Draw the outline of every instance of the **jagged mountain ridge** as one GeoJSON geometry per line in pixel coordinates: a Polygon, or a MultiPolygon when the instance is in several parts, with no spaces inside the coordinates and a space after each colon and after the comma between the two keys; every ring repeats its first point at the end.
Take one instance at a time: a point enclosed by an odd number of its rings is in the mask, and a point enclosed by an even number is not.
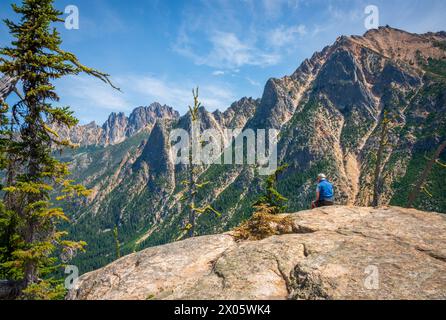
{"type": "MultiPolygon", "coordinates": [[[[289,211],[297,211],[307,207],[314,194],[314,176],[320,172],[326,172],[336,185],[337,203],[368,205],[370,201],[374,153],[377,147],[377,138],[384,110],[392,112],[402,129],[391,134],[392,149],[385,156],[386,181],[384,195],[380,202],[403,205],[409,189],[422,167],[424,154],[431,153],[438,142],[446,138],[445,46],[446,36],[444,32],[418,35],[387,27],[369,31],[363,36],[340,37],[334,44],[325,48],[303,63],[292,75],[268,81],[261,100],[243,98],[223,113],[200,110],[203,129],[211,128],[219,130],[230,127],[261,129],[275,128],[280,130],[279,161],[290,164],[279,180],[279,190],[289,198],[289,211]]],[[[102,148],[83,148],[66,158],[73,161],[72,167],[76,179],[94,190],[86,205],[74,211],[72,233],[90,242],[89,253],[77,260],[86,271],[103,265],[113,259],[113,240],[109,230],[118,224],[124,252],[130,252],[140,248],[173,241],[179,237],[187,220],[187,211],[179,200],[184,190],[181,183],[185,175],[184,166],[174,166],[168,156],[170,146],[165,143],[169,130],[178,127],[188,129],[189,122],[187,114],[179,119],[158,122],[152,132],[141,132],[126,139],[122,143],[102,148]],[[155,149],[167,163],[162,164],[150,154],[155,149]]],[[[211,166],[202,169],[201,180],[211,182],[198,196],[200,202],[212,205],[224,215],[220,218],[205,215],[199,218],[198,234],[208,234],[230,229],[252,214],[251,204],[262,191],[262,179],[251,166],[211,166]]],[[[446,204],[440,195],[446,191],[440,181],[446,177],[442,171],[434,171],[432,180],[434,193],[433,198],[421,197],[416,206],[428,210],[446,212],[446,204]]]]}
{"type": "Polygon", "coordinates": [[[102,146],[106,146],[118,144],[140,132],[142,130],[150,131],[158,119],[162,119],[175,120],[179,118],[179,113],[171,107],[155,102],[148,106],[135,108],[128,117],[123,112],[117,113],[114,112],[110,114],[106,122],[101,126],[97,125],[94,121],[88,124],[75,126],[74,128],[57,128],[62,138],[68,139],[73,143],[82,146],[89,146],[93,145],[102,146]]]}

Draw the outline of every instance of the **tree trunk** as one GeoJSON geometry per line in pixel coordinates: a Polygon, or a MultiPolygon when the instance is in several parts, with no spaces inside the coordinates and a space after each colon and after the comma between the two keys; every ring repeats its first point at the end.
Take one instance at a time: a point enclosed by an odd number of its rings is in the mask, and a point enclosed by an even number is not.
{"type": "Polygon", "coordinates": [[[444,142],[439,145],[433,157],[427,164],[411,193],[409,194],[407,207],[408,206],[409,208],[413,208],[415,202],[419,194],[431,172],[436,161],[440,158],[441,154],[446,148],[446,139],[444,142]]]}
{"type": "MultiPolygon", "coordinates": [[[[29,146],[29,153],[26,166],[27,177],[30,182],[41,182],[41,167],[40,162],[42,159],[42,155],[41,148],[43,148],[43,142],[39,134],[39,125],[41,121],[41,117],[39,107],[39,102],[33,98],[26,101],[26,103],[29,109],[29,118],[35,120],[28,123],[28,127],[22,135],[23,139],[26,139],[29,146]]],[[[39,228],[37,219],[32,216],[32,212],[26,213],[23,239],[26,244],[32,246],[35,242],[39,232],[43,232],[39,228]]],[[[26,260],[24,268],[24,287],[27,287],[38,282],[38,266],[36,261],[30,260],[26,260]]],[[[45,199],[45,195],[41,194],[27,194],[26,204],[32,204],[45,199]]],[[[38,85],[32,84],[31,89],[34,89],[38,85]]]]}
{"type": "MultiPolygon", "coordinates": [[[[191,147],[189,151],[189,205],[189,222],[190,228],[188,231],[188,237],[192,238],[193,236],[194,238],[195,228],[195,186],[194,171],[193,156],[191,152],[193,152],[191,147]]],[[[192,146],[193,142],[193,140],[190,145],[192,146]]]]}

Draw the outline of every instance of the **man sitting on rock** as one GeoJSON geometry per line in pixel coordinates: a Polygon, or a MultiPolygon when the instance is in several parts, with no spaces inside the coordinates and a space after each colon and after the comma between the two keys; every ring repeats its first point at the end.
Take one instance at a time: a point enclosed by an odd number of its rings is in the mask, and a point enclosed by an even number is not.
{"type": "Polygon", "coordinates": [[[318,181],[316,193],[316,200],[312,202],[312,209],[319,207],[327,206],[331,206],[334,205],[334,194],[333,185],[329,182],[328,182],[326,177],[325,174],[319,174],[317,180],[318,181]]]}

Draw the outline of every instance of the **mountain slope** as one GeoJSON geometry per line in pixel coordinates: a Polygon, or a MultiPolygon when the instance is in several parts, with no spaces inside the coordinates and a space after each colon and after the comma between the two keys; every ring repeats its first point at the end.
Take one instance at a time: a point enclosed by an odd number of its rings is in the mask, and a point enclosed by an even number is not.
{"type": "MultiPolygon", "coordinates": [[[[381,129],[384,112],[391,114],[398,127],[389,135],[389,147],[384,156],[384,191],[380,204],[405,205],[408,193],[426,162],[425,156],[433,154],[437,145],[446,139],[446,33],[417,35],[386,27],[367,32],[364,36],[341,37],[334,43],[304,62],[292,75],[279,79],[269,79],[260,100],[243,98],[223,113],[200,110],[202,130],[210,128],[220,131],[229,128],[280,129],[278,149],[280,163],[288,163],[289,167],[279,178],[279,191],[289,198],[289,211],[307,209],[314,195],[315,176],[322,171],[335,183],[337,203],[343,204],[370,205],[373,175],[376,160],[377,138],[381,129]]],[[[181,182],[185,177],[184,165],[173,166],[168,156],[170,147],[165,138],[172,128],[189,128],[189,114],[176,120],[168,116],[166,121],[159,121],[159,129],[140,133],[119,144],[101,148],[89,146],[66,158],[74,160],[72,166],[76,179],[96,191],[85,205],[75,208],[75,221],[72,232],[90,243],[89,251],[86,256],[79,256],[76,261],[86,272],[113,260],[113,239],[110,230],[118,224],[123,251],[127,253],[146,247],[174,241],[182,235],[182,229],[187,222],[187,211],[179,200],[184,190],[181,182]]],[[[199,234],[215,233],[233,228],[252,214],[252,204],[262,191],[263,178],[252,165],[212,165],[200,168],[200,181],[211,181],[197,196],[199,203],[212,205],[223,214],[221,218],[205,214],[199,218],[197,230],[199,234]]],[[[446,170],[437,167],[428,179],[432,197],[421,195],[416,206],[426,210],[446,212],[445,187],[446,170]]]]}

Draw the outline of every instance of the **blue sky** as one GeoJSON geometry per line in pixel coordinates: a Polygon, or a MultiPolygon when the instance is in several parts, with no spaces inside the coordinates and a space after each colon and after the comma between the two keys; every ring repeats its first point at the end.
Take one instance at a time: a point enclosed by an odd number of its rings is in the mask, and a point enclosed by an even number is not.
{"type": "MultiPolygon", "coordinates": [[[[366,0],[196,0],[55,0],[56,7],[63,11],[67,5],[76,5],[80,12],[80,30],[70,30],[60,28],[64,41],[63,48],[75,53],[83,63],[111,74],[114,82],[122,89],[122,93],[116,92],[96,80],[84,76],[67,78],[58,82],[57,86],[63,103],[71,106],[82,124],[95,120],[101,124],[112,111],[131,112],[136,106],[147,105],[155,101],[172,106],[183,114],[191,100],[191,89],[195,86],[200,86],[202,103],[210,110],[224,110],[234,101],[244,96],[261,97],[264,85],[269,78],[290,75],[304,59],[335,41],[339,35],[363,34],[366,30],[364,24],[366,5],[377,5],[380,11],[380,25],[388,25],[414,32],[421,32],[446,30],[446,0],[421,0],[374,1],[366,0]]],[[[0,18],[15,18],[9,4],[12,0],[2,0],[0,4],[0,18]]],[[[5,25],[0,25],[0,47],[10,41],[5,25]]]]}

